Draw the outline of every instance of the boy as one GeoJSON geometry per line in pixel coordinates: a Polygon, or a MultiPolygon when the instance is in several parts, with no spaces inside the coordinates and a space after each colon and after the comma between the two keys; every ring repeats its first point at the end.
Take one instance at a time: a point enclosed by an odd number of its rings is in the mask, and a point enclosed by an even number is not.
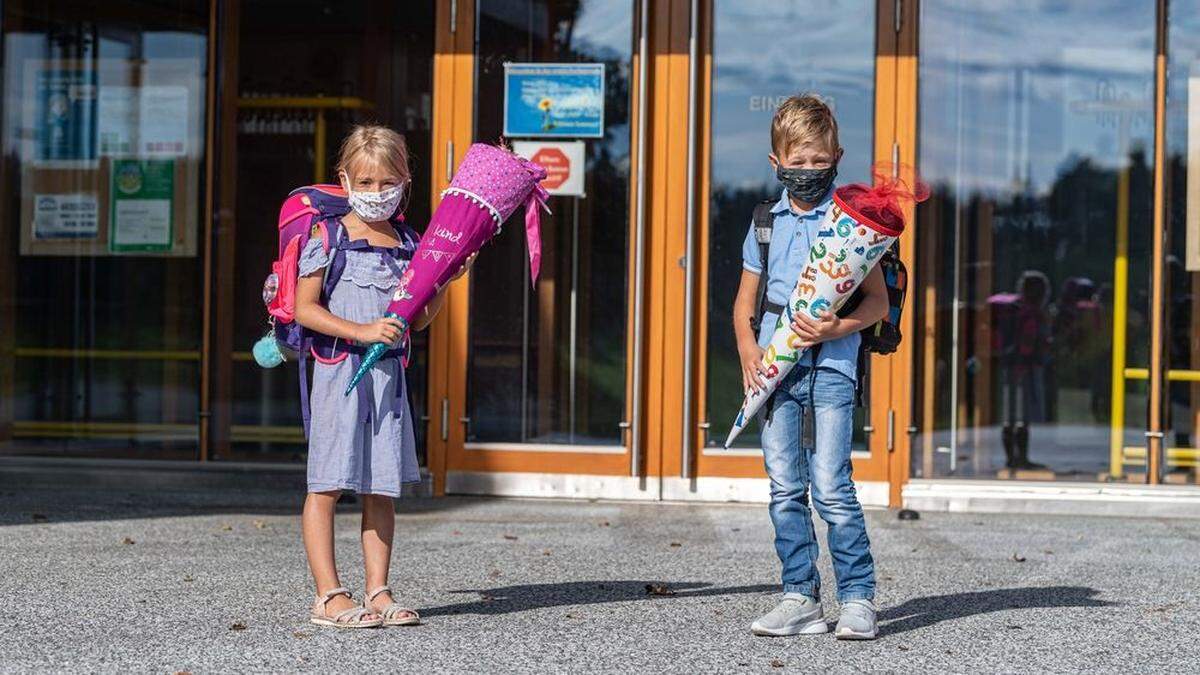
{"type": "MultiPolygon", "coordinates": [[[[874,639],[876,632],[874,567],[862,512],[851,477],[851,446],[859,331],[883,319],[889,306],[882,272],[876,266],[862,283],[862,301],[852,313],[840,318],[828,312],[818,321],[797,312],[790,325],[809,350],[783,381],[760,417],[765,465],[771,483],[770,514],[775,530],[775,548],[781,561],[784,598],[777,607],[751,624],[753,634],[773,636],[825,633],[817,559],[819,551],[808,504],[810,484],[813,506],[828,526],[828,540],[842,610],[834,633],[838,639],[874,639]]],[[[770,161],[783,188],[779,201],[771,208],[773,223],[765,269],[753,223],[744,244],[743,271],[732,311],[745,388],[763,387],[761,359],[776,322],[802,270],[824,214],[831,205],[836,166],[842,156],[836,120],[827,105],[814,95],[788,97],[778,108],[772,120],[770,161]],[[766,286],[759,335],[752,328],[759,278],[766,273],[766,286]]]]}

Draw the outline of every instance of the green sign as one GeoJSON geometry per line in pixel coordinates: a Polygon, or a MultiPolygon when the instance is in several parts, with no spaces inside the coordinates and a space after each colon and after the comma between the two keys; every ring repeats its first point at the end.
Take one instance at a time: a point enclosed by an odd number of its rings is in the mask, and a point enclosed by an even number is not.
{"type": "Polygon", "coordinates": [[[173,239],[174,160],[148,160],[114,159],[112,165],[109,247],[112,252],[161,252],[172,250],[173,239]]]}

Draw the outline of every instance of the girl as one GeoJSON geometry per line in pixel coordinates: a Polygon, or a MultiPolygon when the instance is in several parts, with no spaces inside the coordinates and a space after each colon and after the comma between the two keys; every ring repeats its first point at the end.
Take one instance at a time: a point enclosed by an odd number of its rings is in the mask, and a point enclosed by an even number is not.
{"type": "MultiPolygon", "coordinates": [[[[402,484],[420,481],[412,423],[400,355],[401,325],[396,319],[382,318],[396,286],[416,248],[418,236],[408,225],[390,220],[401,211],[411,183],[406,144],[399,134],[382,126],[358,126],[342,143],[336,169],[353,211],[327,226],[331,239],[328,252],[319,237],[312,237],[300,257],[295,316],[301,325],[319,335],[313,340],[318,356],[313,375],[306,498],[302,519],[304,545],[318,593],[311,612],[312,623],[346,628],[420,624],[419,613],[395,602],[387,582],[394,527],[393,499],[401,494],[402,484]],[[367,593],[364,605],[356,605],[349,590],[341,586],[335,563],[333,529],[336,502],[343,489],[362,494],[362,539],[367,593]],[[365,347],[378,341],[393,346],[349,396],[342,395],[365,347]],[[321,298],[324,278],[337,255],[345,256],[339,279],[328,298],[321,298]]],[[[416,331],[427,327],[444,300],[444,287],[412,326],[416,331]]]]}

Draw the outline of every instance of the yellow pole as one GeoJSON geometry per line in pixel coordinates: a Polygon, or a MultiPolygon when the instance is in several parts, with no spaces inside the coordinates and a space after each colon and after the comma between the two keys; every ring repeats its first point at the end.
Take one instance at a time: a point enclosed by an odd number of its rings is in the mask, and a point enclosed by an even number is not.
{"type": "Polygon", "coordinates": [[[315,113],[314,136],[314,183],[322,183],[327,180],[326,169],[326,138],[327,130],[324,109],[318,108],[315,113]]]}
{"type": "Polygon", "coordinates": [[[1110,454],[1110,476],[1114,479],[1122,478],[1123,471],[1123,456],[1125,397],[1126,326],[1128,303],[1128,223],[1129,167],[1125,166],[1118,175],[1116,230],[1116,245],[1113,282],[1112,343],[1110,454]]]}

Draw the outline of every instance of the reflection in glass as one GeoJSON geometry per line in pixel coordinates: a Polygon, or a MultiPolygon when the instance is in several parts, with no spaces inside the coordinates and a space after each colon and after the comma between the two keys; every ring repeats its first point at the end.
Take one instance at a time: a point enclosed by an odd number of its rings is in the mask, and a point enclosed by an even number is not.
{"type": "Polygon", "coordinates": [[[1124,377],[1125,368],[1144,368],[1148,360],[1147,267],[1152,195],[1154,3],[1049,4],[1013,0],[984,6],[932,0],[921,5],[922,39],[920,58],[920,168],[933,189],[933,199],[918,208],[919,284],[912,294],[916,308],[919,394],[915,400],[920,428],[913,448],[913,475],[1093,480],[1113,476],[1112,451],[1140,443],[1146,410],[1144,382],[1124,377]],[[1126,349],[1113,355],[1114,322],[1126,349]],[[1127,276],[1114,277],[1114,259],[1127,262],[1127,276]]]}
{"type": "MultiPolygon", "coordinates": [[[[315,182],[337,182],[331,165],[341,140],[356,123],[380,122],[403,134],[409,147],[412,181],[406,217],[421,232],[429,219],[432,69],[434,6],[428,3],[397,3],[388,11],[380,11],[371,3],[347,3],[332,14],[323,0],[258,0],[241,4],[239,34],[239,96],[245,99],[267,97],[294,100],[294,105],[271,110],[244,106],[238,110],[237,157],[238,176],[233,328],[235,351],[245,352],[265,331],[266,314],[257,293],[247,292],[260,286],[277,251],[277,232],[274,226],[281,202],[291,189],[315,182]],[[315,167],[317,110],[302,107],[304,98],[344,96],[354,104],[321,112],[327,127],[324,167],[315,167]],[[321,40],[295,41],[294,34],[310,30],[313,16],[321,16],[321,40]],[[330,58],[330,45],[338,45],[339,58],[330,58]]],[[[296,366],[290,363],[268,370],[240,360],[235,365],[233,454],[236,459],[300,459],[307,450],[302,433],[296,366]]],[[[425,414],[427,360],[425,349],[428,331],[413,333],[414,356],[405,375],[416,418],[425,414]]],[[[414,424],[419,455],[424,462],[426,423],[414,424]]]]}
{"type": "Polygon", "coordinates": [[[475,139],[499,139],[502,133],[503,67],[504,62],[581,62],[605,64],[605,137],[587,140],[585,197],[553,197],[549,203],[554,215],[542,215],[542,275],[534,287],[528,279],[522,210],[506,223],[503,232],[480,257],[472,270],[467,379],[468,441],[620,444],[625,395],[627,290],[627,236],[629,221],[629,92],[632,44],[632,3],[624,0],[589,0],[578,2],[481,0],[478,4],[475,139]]]}
{"type": "Polygon", "coordinates": [[[196,453],[201,303],[199,227],[204,156],[205,72],[208,20],[208,2],[147,2],[135,9],[124,3],[19,2],[3,4],[3,151],[5,159],[0,230],[0,447],[5,452],[192,459],[196,453]]]}
{"type": "MultiPolygon", "coordinates": [[[[714,3],[713,38],[712,150],[709,234],[707,360],[707,418],[710,425],[707,446],[719,446],[742,402],[741,378],[731,318],[733,300],[742,268],[742,246],[755,204],[765,199],[777,199],[782,192],[769,163],[770,125],[776,106],[791,94],[816,92],[828,101],[838,118],[840,141],[846,153],[839,167],[839,184],[868,180],[873,150],[875,34],[862,26],[872,26],[875,3],[864,0],[841,0],[826,2],[752,0],[714,3]],[[820,30],[800,30],[801,26],[821,26],[820,30]]],[[[737,446],[757,447],[760,441],[756,424],[740,435],[737,446]]],[[[864,409],[856,412],[855,445],[861,449],[864,409]]]]}
{"type": "Polygon", "coordinates": [[[1200,133],[1188,133],[1200,130],[1200,1],[1188,0],[1168,3],[1168,49],[1166,152],[1167,214],[1170,248],[1167,263],[1167,362],[1174,375],[1168,383],[1166,436],[1163,442],[1168,451],[1164,467],[1166,482],[1200,482],[1200,382],[1173,378],[1195,376],[1200,369],[1200,224],[1200,173],[1189,173],[1191,162],[1200,162],[1200,133]]]}

